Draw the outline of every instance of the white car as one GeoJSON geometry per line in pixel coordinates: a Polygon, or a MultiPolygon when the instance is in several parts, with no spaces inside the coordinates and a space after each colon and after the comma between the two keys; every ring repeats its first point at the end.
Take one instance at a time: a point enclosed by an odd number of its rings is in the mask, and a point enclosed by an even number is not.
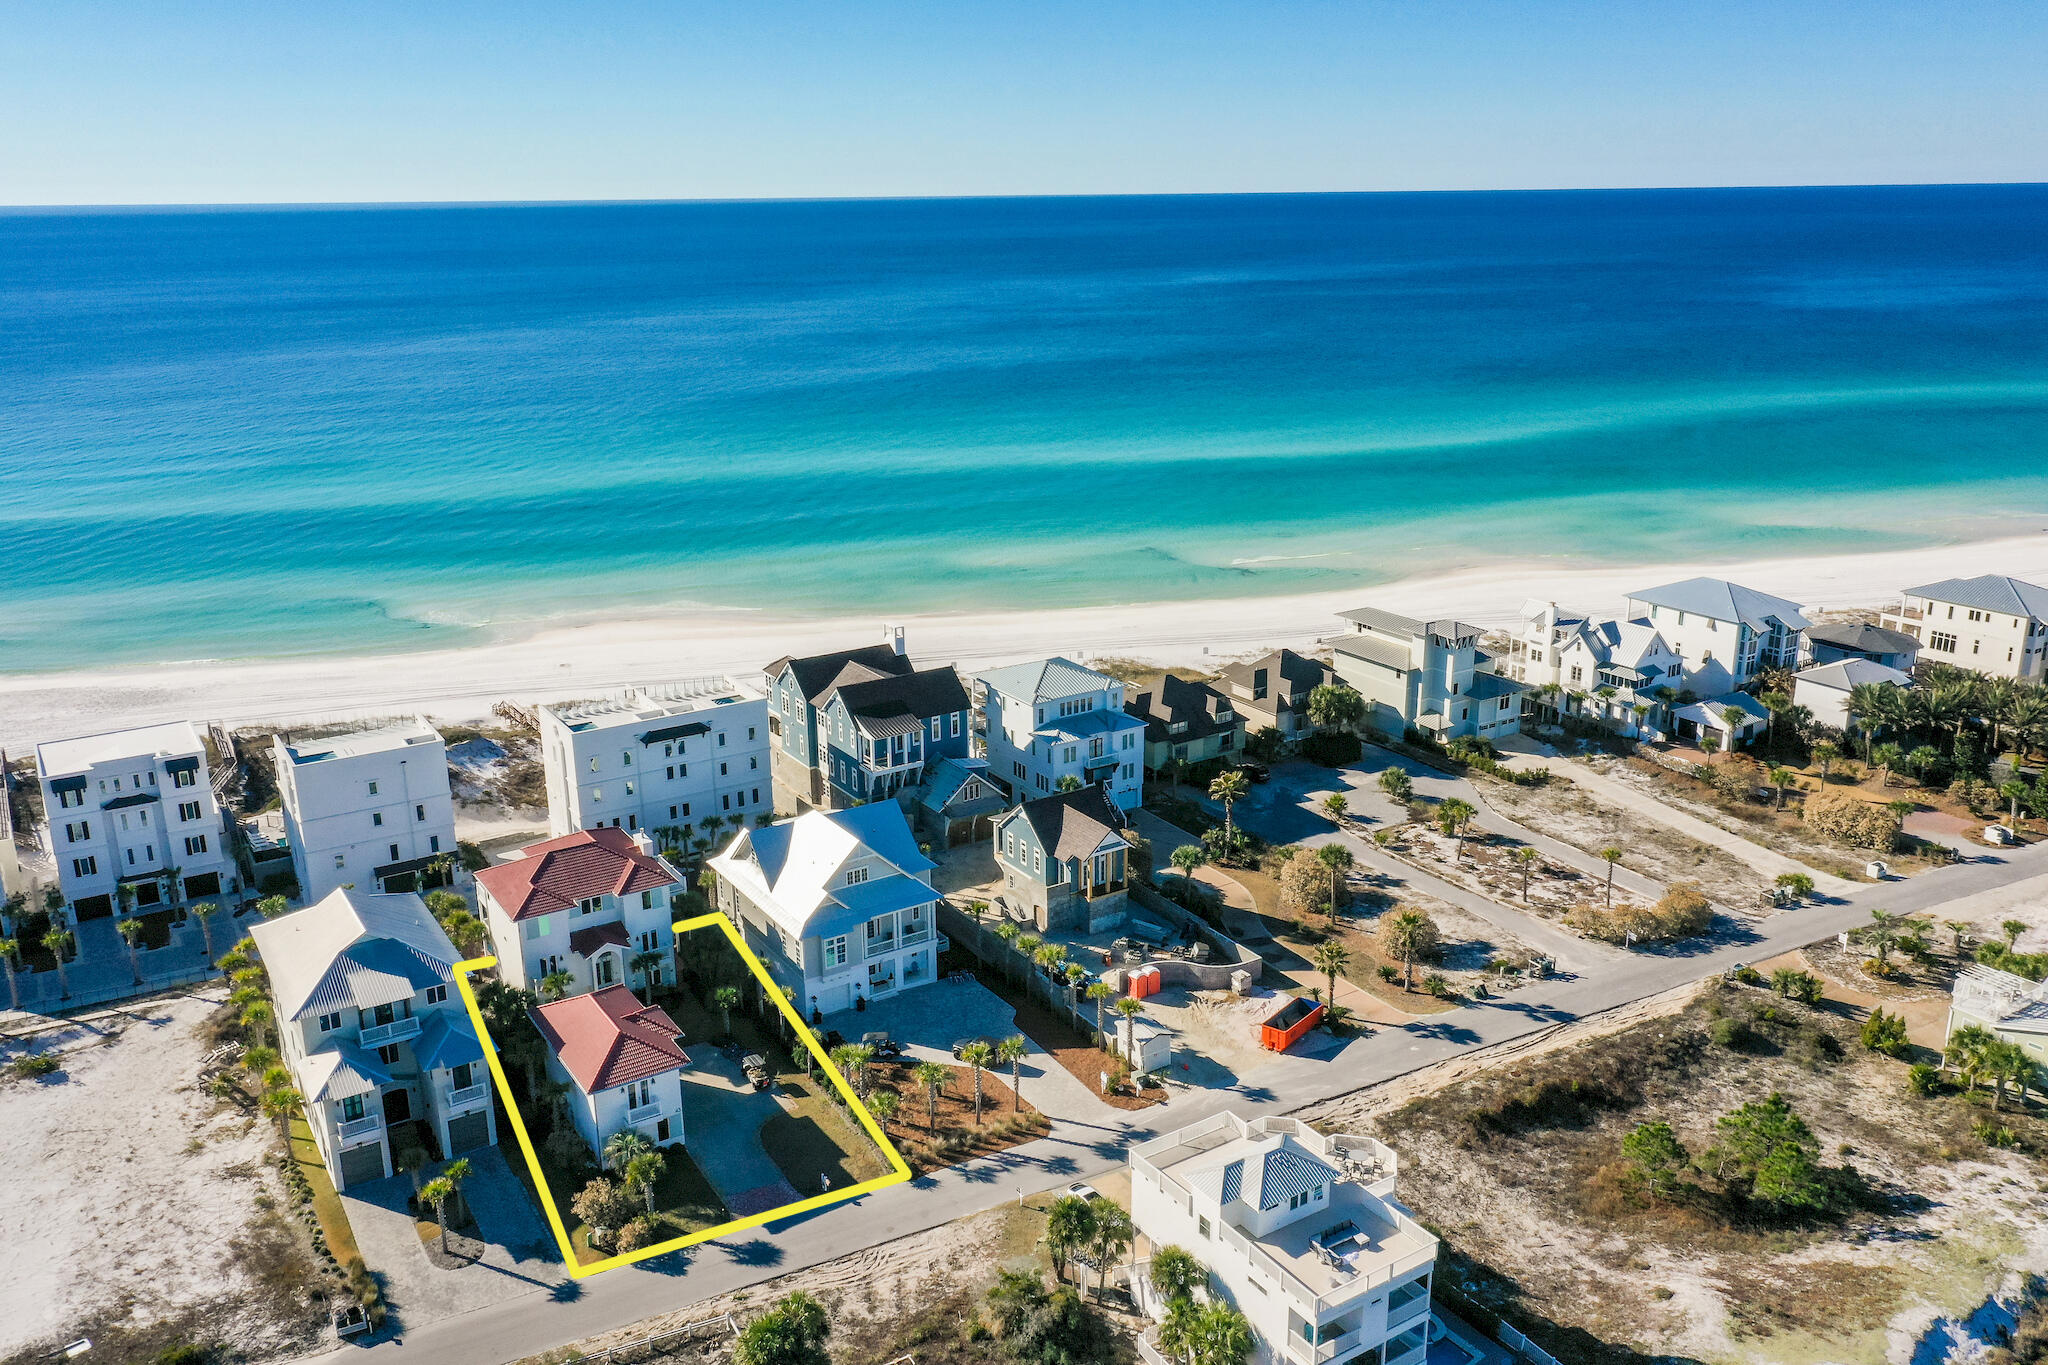
{"type": "Polygon", "coordinates": [[[1100,1192],[1091,1185],[1084,1182],[1077,1182],[1068,1186],[1062,1193],[1064,1197],[1074,1197],[1089,1201],[1101,1198],[1100,1192]]]}

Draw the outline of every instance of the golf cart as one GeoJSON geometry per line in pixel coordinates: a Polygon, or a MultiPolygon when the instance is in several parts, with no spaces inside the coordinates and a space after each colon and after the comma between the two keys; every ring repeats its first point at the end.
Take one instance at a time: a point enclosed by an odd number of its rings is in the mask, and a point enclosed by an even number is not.
{"type": "Polygon", "coordinates": [[[873,1031],[862,1034],[861,1044],[871,1049],[874,1060],[883,1061],[895,1060],[902,1056],[902,1047],[893,1041],[887,1031],[873,1031]]]}
{"type": "Polygon", "coordinates": [[[741,1064],[745,1075],[756,1091],[764,1091],[769,1089],[773,1082],[765,1057],[757,1052],[744,1057],[741,1064]]]}

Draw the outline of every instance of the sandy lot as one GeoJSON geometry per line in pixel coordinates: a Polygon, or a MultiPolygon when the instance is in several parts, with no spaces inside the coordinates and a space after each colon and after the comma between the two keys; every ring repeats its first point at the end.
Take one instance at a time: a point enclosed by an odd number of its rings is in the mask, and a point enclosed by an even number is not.
{"type": "Polygon", "coordinates": [[[59,1059],[61,1071],[39,1080],[0,1079],[0,1169],[5,1169],[10,1198],[0,1199],[0,1279],[10,1311],[0,1316],[0,1359],[87,1333],[111,1348],[124,1330],[176,1333],[164,1340],[229,1341],[252,1360],[298,1354],[315,1343],[317,1322],[290,1286],[309,1271],[297,1232],[257,1201],[286,1202],[274,1169],[266,1164],[270,1131],[264,1121],[198,1092],[195,1083],[202,1051],[201,1025],[218,996],[168,996],[83,1024],[37,1035],[30,1049],[9,1041],[3,1054],[10,1060],[30,1050],[59,1059]]]}

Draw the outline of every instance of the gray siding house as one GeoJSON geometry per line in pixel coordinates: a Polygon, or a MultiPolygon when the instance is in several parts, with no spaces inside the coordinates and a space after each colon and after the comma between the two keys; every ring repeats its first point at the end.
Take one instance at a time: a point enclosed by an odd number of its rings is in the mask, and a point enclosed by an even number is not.
{"type": "Polygon", "coordinates": [[[994,825],[995,856],[1003,882],[1001,898],[1015,915],[1030,919],[1040,932],[1097,932],[1120,925],[1128,908],[1128,860],[1132,844],[1124,835],[1121,815],[1100,787],[1086,787],[1035,799],[1008,812],[994,825]]]}

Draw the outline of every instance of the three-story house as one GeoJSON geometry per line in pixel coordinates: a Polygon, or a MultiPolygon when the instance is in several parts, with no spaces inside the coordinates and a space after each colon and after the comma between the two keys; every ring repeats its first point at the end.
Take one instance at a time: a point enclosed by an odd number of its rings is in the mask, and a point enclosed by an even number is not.
{"type": "Polygon", "coordinates": [[[679,872],[653,851],[647,836],[608,826],[539,842],[519,850],[510,860],[475,873],[479,910],[493,942],[501,977],[514,986],[537,991],[544,980],[560,972],[568,975],[567,995],[607,988],[673,981],[674,943],[672,896],[683,885],[679,872]]]}
{"type": "Polygon", "coordinates": [[[1121,681],[1063,658],[1057,657],[982,672],[972,678],[972,732],[990,775],[1007,786],[1014,800],[1022,801],[1060,791],[1063,778],[1102,788],[1118,810],[1135,810],[1142,798],[1144,720],[1124,712],[1125,688],[1121,681]]]}

